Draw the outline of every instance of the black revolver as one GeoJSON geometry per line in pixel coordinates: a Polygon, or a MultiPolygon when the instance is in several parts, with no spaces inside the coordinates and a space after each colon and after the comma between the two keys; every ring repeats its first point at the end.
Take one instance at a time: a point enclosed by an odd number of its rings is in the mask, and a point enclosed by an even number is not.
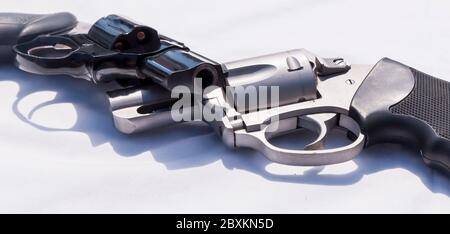
{"type": "Polygon", "coordinates": [[[446,172],[450,172],[450,83],[431,76],[388,58],[383,58],[375,65],[349,65],[343,58],[323,58],[303,49],[299,49],[225,63],[219,63],[192,51],[182,43],[161,34],[153,28],[139,24],[120,16],[112,15],[102,18],[92,25],[78,23],[75,17],[67,12],[49,15],[0,14],[0,45],[3,49],[3,57],[7,59],[13,56],[17,66],[24,71],[45,75],[64,74],[87,80],[103,87],[109,99],[114,122],[119,131],[129,134],[192,120],[203,120],[213,128],[226,145],[233,148],[248,147],[259,151],[272,161],[290,165],[311,166],[341,163],[352,159],[366,147],[380,143],[398,143],[417,150],[427,164],[446,172]],[[270,143],[271,138],[303,128],[316,132],[317,138],[301,150],[285,149],[270,143]],[[350,144],[329,149],[324,146],[328,134],[334,127],[347,130],[347,137],[352,140],[350,144]],[[206,109],[211,116],[204,116],[206,109]],[[194,117],[199,111],[202,115],[194,117]]]}

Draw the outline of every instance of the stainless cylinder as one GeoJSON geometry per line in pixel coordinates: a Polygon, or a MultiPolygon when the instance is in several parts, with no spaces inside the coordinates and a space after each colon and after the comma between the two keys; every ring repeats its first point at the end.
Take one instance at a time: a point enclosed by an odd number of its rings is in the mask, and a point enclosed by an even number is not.
{"type": "Polygon", "coordinates": [[[225,66],[228,70],[229,74],[227,82],[230,87],[227,94],[229,102],[235,107],[237,111],[242,113],[255,111],[268,108],[290,104],[317,98],[317,77],[313,70],[312,66],[306,56],[299,50],[292,50],[284,52],[226,63],[225,66]]]}

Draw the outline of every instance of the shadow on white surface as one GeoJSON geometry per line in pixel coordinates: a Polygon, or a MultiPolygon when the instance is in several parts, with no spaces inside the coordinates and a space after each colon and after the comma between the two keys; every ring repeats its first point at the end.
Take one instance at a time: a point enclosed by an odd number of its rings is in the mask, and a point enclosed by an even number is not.
{"type": "Polygon", "coordinates": [[[151,150],[155,160],[165,165],[168,170],[174,170],[204,166],[217,161],[221,160],[224,166],[231,170],[235,169],[248,171],[258,175],[268,180],[289,183],[317,184],[322,185],[346,185],[353,184],[359,181],[366,175],[377,173],[386,170],[400,168],[407,170],[415,174],[431,192],[444,194],[450,196],[450,182],[446,176],[427,167],[417,153],[407,151],[399,146],[389,145],[376,146],[365,150],[362,154],[355,159],[356,169],[344,174],[329,174],[323,173],[325,167],[308,168],[300,174],[275,174],[266,169],[272,164],[258,153],[247,149],[232,150],[225,147],[209,128],[206,124],[200,123],[181,124],[176,126],[135,135],[125,135],[118,132],[114,127],[106,99],[102,92],[89,82],[60,76],[47,77],[28,74],[11,67],[0,67],[0,81],[15,81],[19,87],[17,98],[11,105],[12,110],[18,118],[42,131],[77,131],[88,135],[93,147],[106,143],[111,144],[117,154],[124,157],[132,157],[151,150]],[[30,118],[37,109],[57,103],[73,103],[77,117],[75,125],[69,129],[60,129],[45,127],[32,122],[30,118]],[[57,93],[56,97],[50,101],[36,105],[29,113],[21,113],[18,107],[22,99],[31,94],[43,91],[52,91],[57,93]]]}

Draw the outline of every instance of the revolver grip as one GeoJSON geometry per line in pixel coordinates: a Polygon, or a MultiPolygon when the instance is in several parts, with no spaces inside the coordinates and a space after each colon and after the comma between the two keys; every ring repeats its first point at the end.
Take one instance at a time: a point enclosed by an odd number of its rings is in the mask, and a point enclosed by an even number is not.
{"type": "Polygon", "coordinates": [[[382,143],[398,143],[409,146],[419,151],[428,165],[450,173],[450,83],[446,81],[433,77],[390,59],[384,58],[375,65],[362,84],[354,97],[351,105],[350,114],[360,125],[362,131],[367,137],[367,145],[382,143]]]}
{"type": "Polygon", "coordinates": [[[67,32],[74,28],[77,24],[77,19],[72,14],[65,12],[60,13],[48,14],[34,14],[12,13],[0,13],[0,62],[10,62],[13,58],[13,54],[12,47],[16,44],[25,42],[31,40],[40,35],[53,34],[57,34],[67,32]]]}

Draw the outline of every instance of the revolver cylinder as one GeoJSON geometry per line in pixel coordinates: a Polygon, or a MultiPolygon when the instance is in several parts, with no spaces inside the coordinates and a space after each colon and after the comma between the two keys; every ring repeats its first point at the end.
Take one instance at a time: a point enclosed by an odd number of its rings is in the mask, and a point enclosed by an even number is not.
{"type": "Polygon", "coordinates": [[[151,27],[140,25],[123,17],[115,15],[110,15],[100,19],[93,25],[89,31],[88,36],[103,47],[112,50],[123,52],[140,52],[153,51],[159,48],[161,44],[157,31],[151,27]]]}
{"type": "Polygon", "coordinates": [[[316,99],[318,95],[317,88],[318,80],[313,68],[308,59],[301,50],[292,50],[284,52],[231,62],[225,64],[229,73],[227,80],[232,96],[232,104],[238,112],[251,112],[294,103],[316,99]],[[256,90],[258,101],[250,100],[249,92],[256,90]]]}

